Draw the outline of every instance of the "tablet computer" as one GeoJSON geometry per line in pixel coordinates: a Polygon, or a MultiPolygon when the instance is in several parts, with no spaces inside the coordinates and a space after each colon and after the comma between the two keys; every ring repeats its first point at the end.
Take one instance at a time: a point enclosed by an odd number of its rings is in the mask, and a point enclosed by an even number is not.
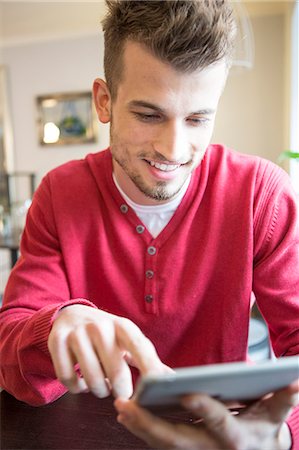
{"type": "Polygon", "coordinates": [[[299,356],[281,357],[276,360],[267,360],[259,363],[251,364],[243,362],[235,363],[225,363],[184,368],[179,368],[173,373],[142,376],[137,384],[133,399],[137,401],[142,407],[171,406],[180,404],[180,397],[184,395],[200,392],[206,393],[222,401],[233,401],[244,402],[260,398],[269,393],[285,387],[294,381],[299,378],[299,356]]]}

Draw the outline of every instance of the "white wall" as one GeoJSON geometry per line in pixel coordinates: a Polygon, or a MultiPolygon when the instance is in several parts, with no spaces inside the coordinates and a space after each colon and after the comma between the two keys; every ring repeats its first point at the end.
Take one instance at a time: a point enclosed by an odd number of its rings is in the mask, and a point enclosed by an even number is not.
{"type": "Polygon", "coordinates": [[[276,162],[279,154],[284,150],[284,40],[284,19],[282,14],[274,16],[254,17],[252,21],[255,43],[255,64],[252,70],[244,70],[239,73],[232,70],[220,103],[213,140],[213,142],[221,142],[241,152],[259,155],[276,162]]]}
{"type": "Polygon", "coordinates": [[[38,141],[36,96],[47,94],[91,90],[94,77],[103,76],[102,62],[103,52],[103,42],[102,37],[100,33],[96,35],[60,40],[47,41],[6,47],[3,52],[4,62],[8,68],[10,83],[10,95],[15,147],[15,170],[22,170],[35,172],[39,181],[43,175],[51,169],[71,159],[83,158],[88,152],[95,152],[108,145],[108,127],[98,124],[98,142],[94,144],[86,144],[78,146],[41,146],[38,141]]]}

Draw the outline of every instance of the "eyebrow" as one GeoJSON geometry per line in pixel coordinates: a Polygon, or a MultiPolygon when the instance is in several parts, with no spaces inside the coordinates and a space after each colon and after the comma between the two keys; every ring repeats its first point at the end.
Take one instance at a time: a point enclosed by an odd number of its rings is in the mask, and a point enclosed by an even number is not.
{"type": "Polygon", "coordinates": [[[159,112],[164,112],[164,110],[160,107],[152,103],[141,100],[133,100],[128,103],[129,108],[140,107],[147,108],[155,110],[159,112]]]}
{"type": "MultiPolygon", "coordinates": [[[[154,104],[146,101],[140,100],[133,100],[128,103],[129,108],[141,107],[151,109],[157,111],[157,112],[165,114],[165,110],[157,105],[154,104]]],[[[190,115],[211,115],[215,113],[215,109],[210,108],[206,108],[190,113],[190,115]]]]}

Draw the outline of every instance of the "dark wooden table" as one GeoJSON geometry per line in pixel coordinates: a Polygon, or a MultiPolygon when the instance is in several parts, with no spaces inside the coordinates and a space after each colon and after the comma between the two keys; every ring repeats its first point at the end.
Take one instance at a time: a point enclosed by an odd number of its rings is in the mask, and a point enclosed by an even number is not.
{"type": "MultiPolygon", "coordinates": [[[[77,395],[67,394],[51,404],[40,407],[31,407],[17,400],[4,391],[0,393],[1,407],[1,417],[0,450],[17,449],[29,450],[34,449],[69,450],[86,449],[90,450],[101,449],[150,449],[147,445],[127,431],[122,425],[118,424],[112,398],[99,399],[91,394],[83,394],[77,395]]],[[[162,414],[173,421],[188,421],[186,413],[176,413],[173,417],[168,413],[162,414]]]]}
{"type": "Polygon", "coordinates": [[[113,402],[111,398],[101,400],[90,394],[83,394],[77,395],[67,394],[53,403],[42,407],[32,407],[18,401],[5,392],[1,392],[1,450],[14,449],[55,449],[59,450],[66,449],[70,450],[81,449],[144,449],[149,448],[130,433],[116,421],[116,412],[113,407],[113,402]]]}

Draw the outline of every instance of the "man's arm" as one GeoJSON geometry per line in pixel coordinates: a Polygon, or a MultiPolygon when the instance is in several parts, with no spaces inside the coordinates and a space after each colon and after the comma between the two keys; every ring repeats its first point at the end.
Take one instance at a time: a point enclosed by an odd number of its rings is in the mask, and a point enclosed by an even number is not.
{"type": "Polygon", "coordinates": [[[291,187],[289,179],[285,173],[284,176],[276,186],[274,176],[268,184],[273,188],[268,190],[264,189],[260,199],[259,205],[256,209],[255,222],[254,251],[253,289],[259,309],[268,325],[272,347],[277,357],[299,354],[299,200],[291,187]]]}
{"type": "Polygon", "coordinates": [[[62,254],[56,233],[51,205],[51,197],[47,182],[45,179],[36,193],[27,218],[26,227],[21,240],[21,255],[10,275],[4,295],[3,307],[0,314],[0,385],[14,396],[31,404],[36,405],[47,403],[56,399],[66,391],[65,387],[57,380],[47,345],[48,336],[55,316],[63,306],[80,303],[94,307],[92,303],[85,299],[71,299],[67,278],[64,267],[62,254]]]}
{"type": "MultiPolygon", "coordinates": [[[[255,222],[255,252],[253,286],[258,306],[268,326],[272,348],[277,357],[299,355],[299,207],[299,200],[292,188],[288,176],[278,169],[273,172],[274,176],[266,183],[268,189],[263,189],[256,209],[255,222]]],[[[288,426],[285,430],[285,434],[291,430],[292,436],[293,448],[299,448],[299,408],[298,406],[287,420],[288,426]]]]}
{"type": "Polygon", "coordinates": [[[45,180],[36,193],[27,221],[21,244],[21,257],[12,272],[5,292],[4,303],[0,316],[0,385],[17,398],[33,405],[38,405],[50,402],[62,395],[68,388],[75,393],[87,388],[100,396],[108,395],[111,389],[117,394],[127,395],[133,389],[127,361],[136,365],[144,373],[152,367],[156,370],[165,370],[152,345],[135,325],[127,320],[102,312],[87,299],[71,297],[61,246],[57,234],[51,203],[51,194],[45,180]],[[105,377],[110,379],[106,387],[105,377]]]}

